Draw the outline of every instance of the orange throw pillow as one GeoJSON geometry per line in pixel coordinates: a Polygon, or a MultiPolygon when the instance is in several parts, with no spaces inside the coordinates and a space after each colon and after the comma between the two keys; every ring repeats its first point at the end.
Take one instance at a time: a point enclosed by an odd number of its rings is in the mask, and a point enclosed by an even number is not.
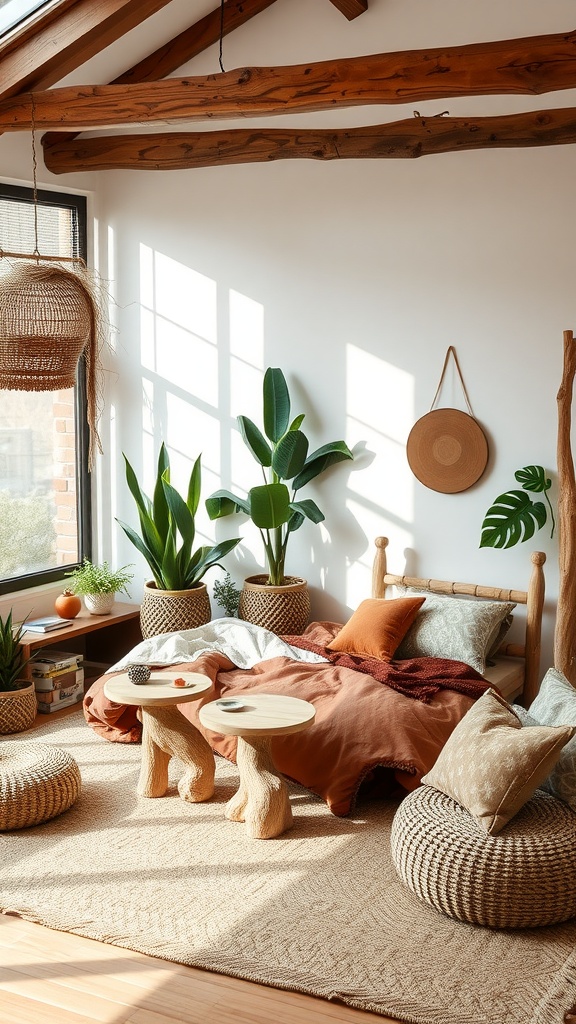
{"type": "Polygon", "coordinates": [[[327,645],[328,649],[366,658],[371,657],[384,661],[391,661],[396,649],[412,624],[421,606],[425,600],[425,596],[416,598],[380,599],[367,599],[361,602],[357,609],[335,638],[327,645]]]}

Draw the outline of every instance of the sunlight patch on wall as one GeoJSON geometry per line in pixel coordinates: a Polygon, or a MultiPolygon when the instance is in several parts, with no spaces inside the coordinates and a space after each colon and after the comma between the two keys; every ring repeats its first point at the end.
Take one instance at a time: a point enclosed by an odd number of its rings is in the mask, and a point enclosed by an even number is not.
{"type": "MultiPolygon", "coordinates": [[[[233,290],[229,291],[230,369],[230,412],[233,417],[243,414],[247,415],[258,401],[257,408],[261,408],[262,381],[264,372],[264,308],[262,304],[233,290]]],[[[255,415],[249,418],[257,419],[255,415]]]]}
{"type": "Polygon", "coordinates": [[[173,484],[185,494],[193,464],[198,455],[202,455],[202,493],[204,497],[220,486],[220,425],[217,419],[191,403],[172,394],[167,395],[165,441],[169,451],[173,484]]]}
{"type": "Polygon", "coordinates": [[[215,281],[141,244],[140,252],[141,328],[141,355],[142,365],[169,383],[183,389],[192,396],[216,407],[218,400],[217,349],[217,290],[215,281]]]}
{"type": "Polygon", "coordinates": [[[405,445],[414,418],[414,377],[404,370],[354,345],[348,345],[346,354],[347,414],[346,436],[363,438],[370,457],[362,469],[350,475],[350,487],[354,491],[347,501],[347,507],[366,535],[367,549],[359,558],[350,560],[347,571],[346,602],[353,608],[368,594],[374,553],[374,538],[380,534],[390,538],[389,554],[397,572],[403,549],[412,544],[412,527],[414,516],[414,479],[407,463],[405,445]]]}

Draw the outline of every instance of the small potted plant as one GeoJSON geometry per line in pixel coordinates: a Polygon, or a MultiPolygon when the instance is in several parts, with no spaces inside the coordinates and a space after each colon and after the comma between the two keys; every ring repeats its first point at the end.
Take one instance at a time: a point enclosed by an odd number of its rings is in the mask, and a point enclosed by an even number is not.
{"type": "Polygon", "coordinates": [[[133,468],[125,455],[126,480],[137,507],[140,525],[140,535],[128,524],[116,520],[148,564],[154,579],[145,583],[140,615],[142,636],[146,638],[163,633],[195,628],[207,623],[211,617],[210,601],[203,577],[210,568],[216,565],[240,542],[240,538],[223,541],[213,546],[201,546],[193,550],[195,535],[195,518],[200,499],[201,487],[201,455],[193,464],[185,499],[171,484],[169,455],[163,442],[159,454],[153,500],[142,491],[133,468]]]}
{"type": "Polygon", "coordinates": [[[5,620],[0,617],[0,734],[8,734],[22,731],[31,727],[36,715],[37,705],[33,681],[23,678],[23,672],[26,664],[20,644],[21,637],[25,630],[25,622],[16,627],[12,624],[12,614],[11,610],[5,620]]]}
{"type": "Polygon", "coordinates": [[[117,570],[112,570],[106,560],[99,565],[93,564],[88,558],[84,558],[81,566],[66,575],[71,581],[71,589],[78,597],[83,597],[86,608],[92,614],[101,615],[110,613],[114,604],[116,593],[123,592],[129,596],[126,586],[133,578],[134,574],[126,571],[131,566],[124,566],[117,570]]]}
{"type": "Polygon", "coordinates": [[[331,441],[309,454],[309,441],[301,429],[304,413],[291,420],[291,405],[287,382],[280,368],[267,368],[263,382],[263,433],[252,420],[245,416],[238,416],[238,423],[243,441],[261,469],[264,483],[251,488],[245,499],[225,490],[217,490],[205,502],[210,519],[217,519],[235,513],[245,513],[258,529],[262,538],[267,573],[245,579],[239,610],[240,617],[276,632],[297,634],[302,632],[308,621],[310,602],[306,579],[285,575],[285,562],[288,543],[293,533],[307,520],[315,524],[322,522],[325,516],[313,499],[297,499],[297,492],[338,462],[354,459],[353,454],[344,441],[331,441]]]}
{"type": "Polygon", "coordinates": [[[215,580],[213,589],[214,598],[217,604],[223,608],[224,612],[227,617],[233,617],[237,616],[241,595],[241,590],[237,588],[229,573],[226,574],[223,580],[215,580]]]}

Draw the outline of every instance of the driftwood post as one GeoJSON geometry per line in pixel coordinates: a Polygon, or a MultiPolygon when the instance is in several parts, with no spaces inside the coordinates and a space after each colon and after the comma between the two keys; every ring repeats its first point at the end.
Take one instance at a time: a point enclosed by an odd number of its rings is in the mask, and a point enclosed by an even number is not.
{"type": "Polygon", "coordinates": [[[571,446],[571,410],[574,378],[576,373],[576,347],[572,330],[564,331],[564,356],[562,381],[557,395],[558,413],[557,463],[558,469],[558,533],[559,555],[559,591],[554,643],[554,666],[565,675],[572,684],[576,686],[576,630],[573,625],[576,612],[576,481],[571,446]]]}

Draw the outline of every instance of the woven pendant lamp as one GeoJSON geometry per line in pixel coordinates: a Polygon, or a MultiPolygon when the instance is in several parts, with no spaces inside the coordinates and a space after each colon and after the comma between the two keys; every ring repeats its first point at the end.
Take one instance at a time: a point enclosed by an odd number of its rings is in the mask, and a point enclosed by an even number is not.
{"type": "Polygon", "coordinates": [[[31,255],[0,251],[0,389],[27,391],[54,391],[72,388],[76,385],[79,360],[84,356],[86,367],[87,419],[90,433],[89,448],[89,469],[92,465],[95,444],[102,451],[96,427],[97,415],[97,382],[99,341],[103,333],[102,304],[98,299],[94,280],[83,260],[72,257],[41,256],[38,247],[38,202],[36,178],[36,159],[33,128],[32,145],[34,180],[34,224],[35,248],[31,255]]]}
{"type": "Polygon", "coordinates": [[[89,346],[94,333],[94,312],[91,299],[85,287],[75,273],[62,267],[30,263],[11,268],[0,280],[0,388],[10,390],[39,391],[69,388],[75,385],[78,362],[85,348],[89,346]]]}

